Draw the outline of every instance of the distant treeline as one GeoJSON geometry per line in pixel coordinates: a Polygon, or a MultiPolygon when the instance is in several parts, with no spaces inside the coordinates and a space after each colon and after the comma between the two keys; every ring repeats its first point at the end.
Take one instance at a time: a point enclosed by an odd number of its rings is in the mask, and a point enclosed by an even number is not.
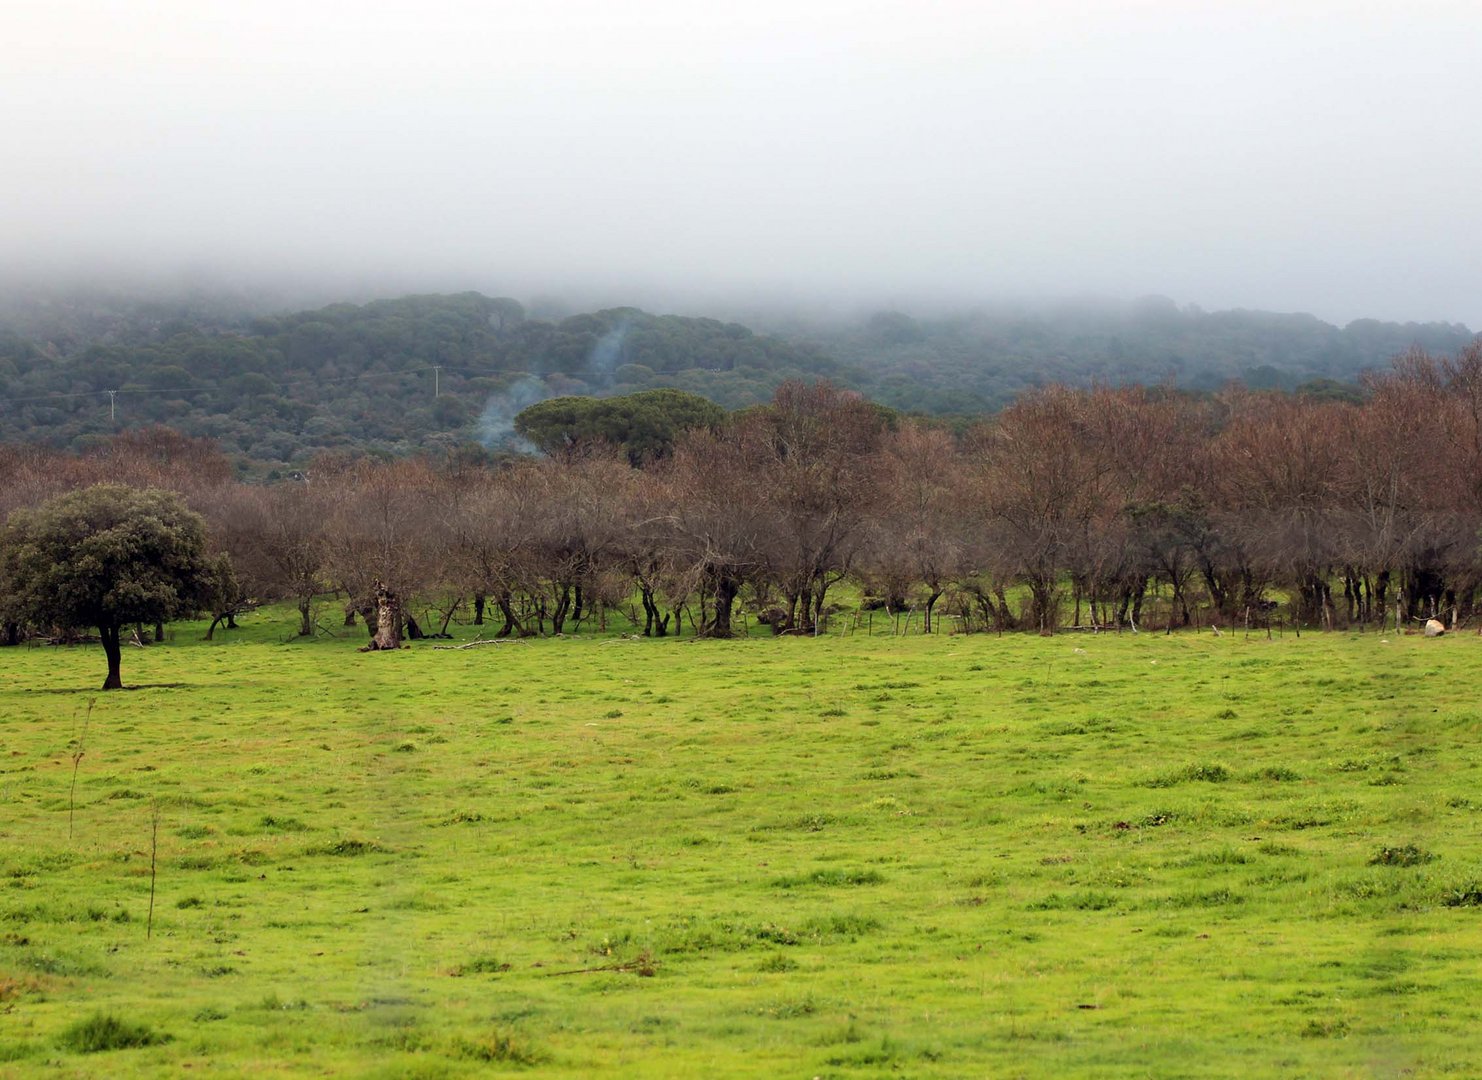
{"type": "MultiPolygon", "coordinates": [[[[1148,388],[1041,388],[959,435],[942,425],[903,418],[828,383],[785,382],[764,407],[704,415],[657,450],[633,455],[597,437],[550,438],[550,455],[488,464],[455,449],[393,461],[333,454],[317,458],[299,480],[246,485],[212,444],[162,429],[119,437],[79,455],[12,446],[0,455],[4,512],[99,480],[178,489],[208,521],[213,544],[231,560],[218,611],[273,599],[297,604],[304,634],[314,633],[326,604],[377,625],[418,635],[466,616],[502,635],[563,633],[626,615],[641,634],[733,635],[739,610],[778,633],[809,634],[827,627],[843,582],[855,583],[872,605],[915,613],[924,631],[948,613],[953,629],[1050,631],[1065,624],[1105,628],[1262,623],[1280,602],[1284,617],[1312,627],[1379,626],[1435,617],[1456,625],[1474,617],[1482,573],[1482,343],[1451,359],[1412,352],[1366,382],[1361,403],[1236,389],[1200,396],[1148,388]]],[[[25,631],[13,614],[5,620],[11,641],[25,631]]]]}
{"type": "Polygon", "coordinates": [[[555,320],[530,319],[515,300],[464,294],[339,305],[280,317],[252,317],[226,327],[152,316],[148,328],[112,324],[105,342],[69,335],[64,346],[0,332],[0,439],[81,449],[125,426],[165,424],[194,437],[212,437],[226,452],[259,462],[300,462],[325,449],[402,454],[449,444],[496,444],[510,433],[510,420],[522,407],[548,397],[632,392],[661,386],[689,390],[729,408],[763,402],[788,378],[833,376],[838,366],[812,347],[791,345],[718,320],[652,315],[632,309],[614,309],[555,320]]]}
{"type": "Polygon", "coordinates": [[[1215,390],[1234,380],[1252,389],[1350,393],[1362,372],[1387,368],[1391,359],[1413,347],[1452,356],[1475,338],[1467,326],[1445,323],[1401,324],[1359,319],[1340,329],[1309,315],[1240,310],[1212,312],[1155,297],[1133,302],[1090,301],[989,306],[958,314],[922,318],[888,310],[834,325],[780,324],[772,331],[816,346],[858,373],[859,386],[874,399],[904,411],[928,413],[985,413],[1003,407],[1027,389],[1058,383],[1069,385],[1171,384],[1187,390],[1215,390]]]}
{"type": "Polygon", "coordinates": [[[1308,316],[1241,312],[1206,313],[1160,301],[984,309],[959,316],[923,318],[888,311],[835,323],[776,322],[768,335],[730,321],[657,315],[624,307],[563,317],[507,299],[465,293],[346,304],[282,315],[262,315],[224,298],[146,303],[95,298],[15,306],[0,312],[0,440],[79,450],[128,429],[162,423],[193,437],[208,437],[239,462],[281,467],[329,451],[405,454],[453,446],[505,446],[518,411],[543,399],[675,388],[701,395],[729,410],[762,404],[786,381],[825,378],[903,412],[964,418],[994,412],[1027,390],[1051,384],[1166,384],[1211,391],[1237,379],[1254,388],[1302,389],[1307,395],[1355,396],[1357,376],[1413,346],[1452,355],[1473,340],[1465,326],[1359,321],[1340,329],[1308,316]]]}

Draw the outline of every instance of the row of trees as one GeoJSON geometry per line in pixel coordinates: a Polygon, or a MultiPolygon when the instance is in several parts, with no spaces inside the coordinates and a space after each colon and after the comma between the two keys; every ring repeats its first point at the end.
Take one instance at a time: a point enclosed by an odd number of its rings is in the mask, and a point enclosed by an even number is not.
{"type": "MultiPolygon", "coordinates": [[[[293,600],[305,636],[360,616],[376,649],[446,629],[452,618],[468,617],[502,635],[562,633],[624,613],[643,634],[733,635],[739,609],[780,633],[814,633],[834,609],[842,581],[860,585],[872,604],[918,611],[925,630],[946,610],[963,630],[1138,626],[1155,618],[1147,598],[1157,591],[1159,627],[1259,618],[1281,599],[1300,623],[1329,627],[1470,617],[1482,580],[1482,345],[1449,359],[1408,354],[1356,404],[1241,391],[1200,398],[1151,389],[1040,390],[962,435],[897,416],[826,384],[785,383],[770,404],[685,432],[666,455],[635,466],[625,452],[578,437],[550,441],[557,453],[492,467],[460,458],[320,459],[301,480],[265,486],[241,484],[208,444],[159,430],[126,437],[82,458],[11,449],[0,461],[4,498],[19,507],[98,480],[177,490],[206,519],[216,574],[209,604],[221,619],[249,600],[293,600]],[[321,618],[333,597],[334,622],[321,618]]],[[[12,641],[23,627],[0,599],[12,641]]]]}
{"type": "Polygon", "coordinates": [[[751,310],[760,332],[717,319],[656,315],[627,307],[572,314],[547,301],[528,311],[513,299],[472,293],[412,296],[263,316],[266,298],[195,295],[150,301],[105,295],[0,295],[0,441],[29,440],[77,450],[129,426],[157,423],[214,440],[235,456],[278,470],[324,451],[407,454],[445,443],[493,443],[490,420],[503,418],[507,401],[673,389],[690,391],[730,409],[763,404],[786,379],[830,379],[903,411],[960,417],[1004,408],[1027,389],[1047,383],[1152,383],[1174,377],[1181,387],[1210,391],[1238,378],[1254,389],[1297,389],[1309,394],[1352,394],[1350,381],[1412,344],[1451,354],[1474,338],[1464,325],[1356,321],[1341,329],[1309,316],[1242,311],[1208,313],[1162,300],[991,305],[918,317],[887,311],[844,317],[751,310]]]}

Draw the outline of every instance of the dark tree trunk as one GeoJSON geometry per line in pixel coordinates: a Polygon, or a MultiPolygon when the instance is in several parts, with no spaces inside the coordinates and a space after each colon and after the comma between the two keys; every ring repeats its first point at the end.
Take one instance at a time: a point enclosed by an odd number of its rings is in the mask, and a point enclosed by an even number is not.
{"type": "Polygon", "coordinates": [[[205,636],[205,640],[209,641],[213,640],[214,631],[224,620],[226,616],[222,613],[214,616],[212,621],[205,636]]]}
{"type": "Polygon", "coordinates": [[[1028,581],[1031,597],[1030,622],[1041,634],[1052,635],[1057,628],[1058,614],[1055,610],[1055,584],[1053,576],[1032,576],[1028,581]]]}
{"type": "Polygon", "coordinates": [[[1205,560],[1201,561],[1200,570],[1213,606],[1220,613],[1229,614],[1228,608],[1229,600],[1228,591],[1221,582],[1211,561],[1205,560]]]}
{"type": "Polygon", "coordinates": [[[933,631],[933,614],[935,606],[942,594],[940,590],[932,590],[927,597],[924,609],[924,632],[930,635],[933,631]]]}
{"type": "Polygon", "coordinates": [[[641,597],[645,615],[644,636],[663,637],[667,636],[670,616],[663,613],[656,601],[654,588],[648,586],[641,586],[641,597]]]}
{"type": "Polygon", "coordinates": [[[225,621],[227,629],[239,629],[235,621],[235,611],[230,611],[226,613],[225,621]]]}
{"type": "Polygon", "coordinates": [[[1326,620],[1328,586],[1325,580],[1314,572],[1309,572],[1299,584],[1295,620],[1301,626],[1322,625],[1326,620]]]}
{"type": "Polygon", "coordinates": [[[108,668],[108,673],[102,689],[107,690],[122,689],[121,670],[120,630],[116,624],[109,626],[99,626],[100,634],[108,668]]]}
{"type": "Polygon", "coordinates": [[[1000,587],[995,590],[994,595],[997,606],[995,620],[1000,631],[1007,629],[1013,629],[1015,625],[1011,610],[1004,589],[1000,587]]]}
{"type": "Polygon", "coordinates": [[[572,598],[571,587],[563,585],[554,610],[550,614],[552,626],[552,635],[559,635],[563,633],[566,617],[571,608],[572,598]]]}
{"type": "Polygon", "coordinates": [[[343,627],[354,627],[356,623],[356,617],[357,611],[354,606],[347,606],[344,613],[343,627]]]}
{"type": "Polygon", "coordinates": [[[311,636],[314,631],[311,615],[311,597],[301,597],[297,605],[300,616],[299,636],[311,636]]]}
{"type": "Polygon", "coordinates": [[[710,617],[711,637],[731,637],[731,610],[737,600],[737,594],[740,588],[731,578],[723,578],[716,582],[716,605],[710,617]]]}
{"type": "Polygon", "coordinates": [[[1173,597],[1171,601],[1171,614],[1176,610],[1178,619],[1178,627],[1187,628],[1192,620],[1182,584],[1175,578],[1172,582],[1173,597]]]}
{"type": "Polygon", "coordinates": [[[155,643],[162,643],[165,639],[164,624],[157,620],[154,630],[154,639],[155,643]]]}
{"type": "Polygon", "coordinates": [[[376,608],[377,615],[374,632],[365,651],[379,651],[400,649],[401,643],[401,629],[404,616],[399,598],[381,582],[377,582],[375,590],[376,608]]]}
{"type": "Polygon", "coordinates": [[[3,645],[9,647],[14,647],[20,645],[20,624],[17,622],[4,622],[3,645]]]}
{"type": "Polygon", "coordinates": [[[733,634],[731,618],[734,602],[739,589],[738,583],[728,578],[723,578],[716,582],[715,589],[714,606],[710,616],[705,622],[705,628],[702,636],[717,638],[731,638],[733,634]]]}
{"type": "Polygon", "coordinates": [[[826,595],[831,583],[826,580],[820,580],[814,600],[812,627],[815,634],[826,630],[826,595]]]}
{"type": "Polygon", "coordinates": [[[514,612],[510,595],[506,592],[501,594],[497,597],[496,602],[504,621],[503,626],[495,637],[506,638],[514,631],[520,629],[519,621],[514,612]]]}
{"type": "Polygon", "coordinates": [[[407,637],[412,640],[423,640],[425,635],[420,626],[414,617],[410,612],[405,612],[403,617],[405,624],[407,637]]]}
{"type": "Polygon", "coordinates": [[[482,626],[484,623],[484,612],[486,604],[486,597],[482,594],[475,594],[473,603],[474,609],[474,617],[473,621],[474,625],[482,626]]]}

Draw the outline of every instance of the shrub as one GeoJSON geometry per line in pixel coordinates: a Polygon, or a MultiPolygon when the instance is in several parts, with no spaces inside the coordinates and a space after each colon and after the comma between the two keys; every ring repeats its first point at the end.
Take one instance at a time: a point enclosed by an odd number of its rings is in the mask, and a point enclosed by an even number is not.
{"type": "Polygon", "coordinates": [[[450,973],[455,977],[476,974],[488,974],[505,972],[510,970],[511,965],[489,956],[480,956],[472,959],[453,968],[450,973]]]}
{"type": "Polygon", "coordinates": [[[1369,860],[1369,865],[1377,865],[1406,867],[1424,864],[1435,860],[1437,856],[1413,844],[1409,844],[1402,846],[1382,846],[1369,860]]]}
{"type": "Polygon", "coordinates": [[[373,841],[350,838],[344,838],[319,848],[311,850],[309,854],[320,854],[352,857],[387,851],[383,846],[373,841]]]}
{"type": "Polygon", "coordinates": [[[1301,780],[1301,776],[1293,769],[1283,766],[1267,766],[1252,774],[1254,779],[1281,782],[1289,782],[1301,780]]]}
{"type": "Polygon", "coordinates": [[[1297,1033],[1303,1038],[1342,1038],[1348,1036],[1349,1026],[1346,1021],[1340,1018],[1315,1018],[1309,1020],[1306,1025],[1297,1033]]]}
{"type": "Polygon", "coordinates": [[[454,1044],[454,1053],[462,1058],[489,1063],[495,1062],[526,1066],[538,1065],[544,1057],[540,1052],[518,1040],[512,1035],[497,1032],[487,1038],[479,1040],[459,1039],[454,1044]]]}
{"type": "Polygon", "coordinates": [[[1116,897],[1108,893],[1091,891],[1067,895],[1058,893],[1052,893],[1028,905],[1028,910],[1069,910],[1100,911],[1115,907],[1117,903],[1116,897]]]}
{"type": "Polygon", "coordinates": [[[460,810],[453,813],[443,820],[440,824],[446,826],[461,824],[471,824],[483,821],[485,817],[477,810],[460,810]]]}
{"type": "Polygon", "coordinates": [[[811,885],[830,887],[841,887],[880,884],[886,879],[876,870],[857,870],[849,871],[826,869],[820,869],[805,875],[788,876],[776,879],[773,883],[774,887],[788,889],[811,885]]]}
{"type": "Polygon", "coordinates": [[[1441,894],[1441,902],[1443,906],[1456,908],[1467,907],[1482,907],[1482,882],[1471,880],[1445,888],[1441,894]]]}
{"type": "Polygon", "coordinates": [[[307,830],[307,826],[302,820],[295,817],[265,815],[260,818],[260,824],[262,828],[275,831],[294,832],[307,830]]]}
{"type": "Polygon", "coordinates": [[[75,1023],[62,1032],[58,1042],[63,1048],[76,1053],[92,1053],[154,1045],[168,1041],[168,1036],[156,1032],[147,1025],[129,1023],[110,1014],[97,1013],[75,1023]]]}
{"type": "Polygon", "coordinates": [[[1191,764],[1173,772],[1143,780],[1143,786],[1154,788],[1171,787],[1181,783],[1193,781],[1215,783],[1222,783],[1228,781],[1231,774],[1223,764],[1206,764],[1191,764]]]}

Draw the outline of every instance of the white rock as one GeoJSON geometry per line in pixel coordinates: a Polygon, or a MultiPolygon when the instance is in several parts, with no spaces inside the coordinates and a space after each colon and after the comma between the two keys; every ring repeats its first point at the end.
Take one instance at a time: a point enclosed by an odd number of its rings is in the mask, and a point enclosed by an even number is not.
{"type": "Polygon", "coordinates": [[[1442,636],[1446,633],[1446,629],[1443,623],[1435,619],[1428,619],[1424,626],[1424,635],[1429,638],[1442,636]]]}

